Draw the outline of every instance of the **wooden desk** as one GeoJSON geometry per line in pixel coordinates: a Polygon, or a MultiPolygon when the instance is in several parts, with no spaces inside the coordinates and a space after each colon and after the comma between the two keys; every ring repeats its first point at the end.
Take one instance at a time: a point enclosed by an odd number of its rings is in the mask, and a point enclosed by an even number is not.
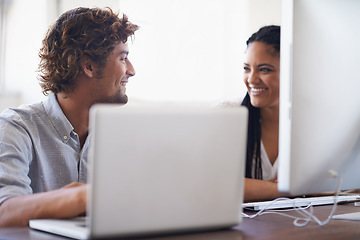
{"type": "MultiPolygon", "coordinates": [[[[266,214],[253,219],[244,218],[242,223],[233,230],[229,230],[203,233],[178,235],[176,236],[168,236],[152,238],[145,238],[148,240],[220,240],[235,240],[264,239],[268,240],[277,239],[275,240],[289,239],[293,240],[300,239],[317,239],[332,240],[360,239],[360,221],[351,221],[333,220],[328,224],[324,226],[319,226],[313,222],[304,227],[297,227],[293,225],[293,220],[290,218],[273,214],[266,214]]],[[[54,240],[67,239],[58,236],[37,231],[26,228],[4,228],[0,230],[0,240],[54,240]]],[[[322,221],[326,219],[330,212],[332,206],[318,206],[314,208],[314,214],[322,221]]],[[[360,211],[360,207],[356,207],[352,204],[348,204],[338,206],[336,214],[360,211]]],[[[294,211],[291,215],[297,215],[294,211]]]]}
{"type": "MultiPolygon", "coordinates": [[[[304,227],[297,227],[293,225],[293,219],[287,217],[271,214],[267,214],[253,219],[244,219],[243,223],[239,225],[236,229],[242,231],[245,239],[278,239],[276,240],[289,239],[293,240],[300,239],[318,239],[331,240],[360,239],[360,221],[353,221],[333,220],[329,223],[327,225],[321,226],[314,222],[310,222],[304,227]]],[[[314,207],[314,215],[319,218],[320,222],[326,220],[330,213],[333,206],[320,206],[314,207]]],[[[356,207],[352,204],[347,204],[345,205],[338,205],[335,214],[347,213],[351,212],[360,211],[360,207],[356,207]]],[[[297,213],[293,212],[290,215],[299,216],[297,213]]]]}

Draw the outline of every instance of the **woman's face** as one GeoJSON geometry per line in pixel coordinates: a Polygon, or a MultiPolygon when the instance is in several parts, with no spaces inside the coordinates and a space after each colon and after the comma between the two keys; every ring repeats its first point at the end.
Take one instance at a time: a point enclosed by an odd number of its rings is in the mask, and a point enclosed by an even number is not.
{"type": "Polygon", "coordinates": [[[253,42],[248,45],[245,57],[244,66],[244,81],[251,99],[251,104],[255,107],[261,108],[270,107],[279,107],[279,84],[280,62],[280,53],[276,51],[273,47],[265,43],[261,42],[253,42]]]}

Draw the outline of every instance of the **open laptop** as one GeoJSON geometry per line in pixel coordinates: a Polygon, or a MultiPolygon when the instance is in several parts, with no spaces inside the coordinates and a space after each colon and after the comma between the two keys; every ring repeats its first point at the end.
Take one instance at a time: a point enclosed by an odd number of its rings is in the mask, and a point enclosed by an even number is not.
{"type": "Polygon", "coordinates": [[[246,148],[248,113],[245,107],[232,108],[176,107],[124,106],[112,105],[96,105],[90,111],[90,133],[91,140],[89,156],[90,175],[89,180],[91,187],[88,197],[87,218],[67,219],[63,220],[49,219],[30,220],[29,224],[32,228],[78,239],[145,236],[209,230],[229,228],[241,222],[243,191],[244,163],[246,148]]]}

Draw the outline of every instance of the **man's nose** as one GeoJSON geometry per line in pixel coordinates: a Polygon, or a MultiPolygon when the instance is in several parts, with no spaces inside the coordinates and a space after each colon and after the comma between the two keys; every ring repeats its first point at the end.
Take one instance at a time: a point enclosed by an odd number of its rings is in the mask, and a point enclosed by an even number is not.
{"type": "Polygon", "coordinates": [[[127,61],[127,67],[126,74],[130,76],[134,76],[136,72],[135,71],[135,70],[132,64],[128,59],[127,61]]]}

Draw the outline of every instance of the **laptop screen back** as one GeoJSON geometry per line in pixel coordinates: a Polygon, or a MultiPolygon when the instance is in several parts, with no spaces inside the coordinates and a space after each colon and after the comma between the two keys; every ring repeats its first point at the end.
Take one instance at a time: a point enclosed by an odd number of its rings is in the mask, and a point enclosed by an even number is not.
{"type": "Polygon", "coordinates": [[[97,105],[91,109],[90,128],[91,143],[90,166],[91,200],[88,206],[92,236],[97,237],[116,235],[136,235],[227,227],[238,224],[241,219],[241,208],[243,189],[244,165],[247,130],[247,109],[242,107],[229,109],[185,107],[122,107],[111,105],[97,105]]]}

